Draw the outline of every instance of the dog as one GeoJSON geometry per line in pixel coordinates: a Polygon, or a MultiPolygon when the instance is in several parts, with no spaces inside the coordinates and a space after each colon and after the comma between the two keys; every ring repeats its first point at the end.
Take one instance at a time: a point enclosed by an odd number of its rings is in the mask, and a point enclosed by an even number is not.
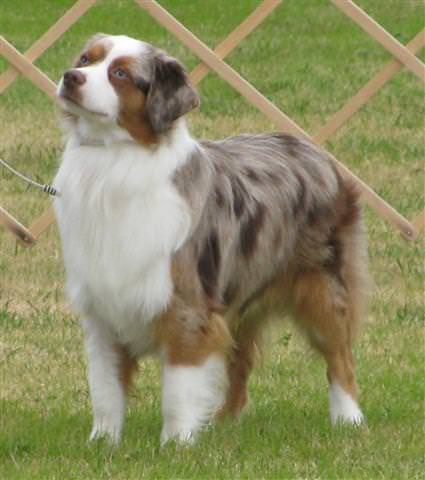
{"type": "Polygon", "coordinates": [[[67,138],[63,158],[54,183],[61,195],[55,202],[67,278],[66,290],[72,306],[81,317],[88,362],[88,379],[94,419],[90,439],[104,436],[118,444],[124,421],[127,393],[140,358],[150,354],[158,356],[162,366],[162,445],[171,439],[182,442],[191,441],[202,428],[217,417],[239,414],[247,402],[247,382],[267,319],[290,315],[327,363],[331,422],[361,423],[364,418],[357,401],[352,344],[365,309],[368,286],[367,246],[357,191],[349,181],[342,177],[326,153],[310,142],[281,133],[233,136],[220,141],[199,141],[190,136],[184,116],[201,103],[182,63],[150,44],[124,36],[96,35],[89,40],[73,67],[64,74],[57,87],[67,138]]]}

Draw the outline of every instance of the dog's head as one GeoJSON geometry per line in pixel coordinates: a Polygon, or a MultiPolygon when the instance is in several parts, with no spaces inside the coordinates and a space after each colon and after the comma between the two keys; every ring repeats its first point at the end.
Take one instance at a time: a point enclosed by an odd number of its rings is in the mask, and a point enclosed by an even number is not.
{"type": "Polygon", "coordinates": [[[199,105],[199,97],[191,84],[184,68],[179,62],[162,51],[146,43],[124,36],[111,36],[98,34],[89,40],[72,69],[66,71],[58,86],[57,93],[61,101],[62,108],[72,117],[77,125],[80,119],[86,124],[111,129],[124,130],[129,133],[134,140],[144,144],[156,143],[161,135],[170,130],[177,119],[199,105]]]}

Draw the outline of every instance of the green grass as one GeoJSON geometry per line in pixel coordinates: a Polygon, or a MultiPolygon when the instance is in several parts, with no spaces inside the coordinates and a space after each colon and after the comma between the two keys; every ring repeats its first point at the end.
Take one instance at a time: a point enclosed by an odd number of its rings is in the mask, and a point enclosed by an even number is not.
{"type": "MultiPolygon", "coordinates": [[[[64,275],[56,227],[51,228],[31,251],[17,247],[12,236],[2,228],[0,239],[0,478],[66,479],[117,478],[365,478],[424,478],[424,378],[423,237],[416,243],[407,243],[387,224],[366,207],[365,216],[369,232],[371,268],[375,283],[370,310],[355,350],[362,405],[369,421],[364,428],[330,428],[327,416],[327,397],[324,365],[287,324],[276,330],[269,353],[251,379],[251,405],[239,423],[226,422],[207,429],[192,448],[159,448],[160,419],[159,370],[155,361],[144,362],[132,397],[122,443],[115,452],[103,443],[86,444],[91,422],[80,329],[63,296],[64,275]]],[[[391,57],[326,0],[284,0],[279,8],[227,58],[229,63],[309,132],[313,133],[391,57]]],[[[424,88],[413,74],[402,71],[326,144],[328,148],[410,219],[424,207],[424,88]]],[[[0,157],[44,182],[53,177],[61,150],[61,136],[56,113],[49,99],[21,78],[0,97],[0,157]]],[[[130,34],[161,46],[193,68],[197,59],[146,15],[130,0],[100,0],[93,9],[37,61],[37,65],[56,81],[90,35],[98,31],[130,34]]],[[[190,115],[191,130],[199,137],[218,138],[234,133],[273,130],[273,125],[216,76],[210,75],[201,83],[202,111],[190,115]]],[[[224,38],[258,4],[257,0],[165,0],[161,3],[211,47],[224,38]]],[[[0,34],[24,51],[74,2],[70,0],[17,0],[0,3],[0,34]]],[[[422,0],[357,0],[360,5],[404,44],[423,28],[424,6],[422,0]]],[[[27,224],[45,209],[49,200],[0,170],[0,203],[27,224]]],[[[0,73],[8,64],[0,59],[0,73]]]]}

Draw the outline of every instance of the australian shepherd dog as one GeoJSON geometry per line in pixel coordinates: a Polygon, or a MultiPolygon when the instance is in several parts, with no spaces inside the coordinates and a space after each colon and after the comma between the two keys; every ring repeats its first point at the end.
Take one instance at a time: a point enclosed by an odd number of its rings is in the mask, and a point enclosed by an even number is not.
{"type": "Polygon", "coordinates": [[[67,277],[67,293],[73,307],[82,319],[88,363],[88,378],[94,418],[91,439],[104,435],[117,444],[122,431],[128,390],[139,359],[149,354],[158,355],[162,368],[162,444],[171,439],[184,442],[193,439],[202,427],[218,416],[239,414],[247,401],[247,384],[260,337],[268,318],[289,314],[326,361],[331,421],[358,424],[364,420],[358,404],[351,346],[364,310],[368,283],[367,249],[357,192],[351,183],[341,176],[326,153],[308,141],[280,133],[233,136],[220,141],[198,141],[189,134],[184,115],[201,103],[182,64],[154,46],[128,37],[98,34],[89,40],[73,67],[64,74],[56,90],[63,112],[67,139],[62,161],[54,183],[62,194],[55,202],[67,277]]]}

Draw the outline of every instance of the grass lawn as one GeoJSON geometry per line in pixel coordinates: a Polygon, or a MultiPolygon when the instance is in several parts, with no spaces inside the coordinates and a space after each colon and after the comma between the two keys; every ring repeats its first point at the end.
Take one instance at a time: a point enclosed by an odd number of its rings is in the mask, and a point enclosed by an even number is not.
{"type": "MultiPolygon", "coordinates": [[[[144,361],[129,407],[129,413],[121,446],[115,452],[102,442],[87,444],[91,421],[80,328],[63,295],[64,273],[56,227],[51,228],[33,249],[18,248],[11,234],[0,228],[0,478],[62,479],[215,478],[361,478],[404,479],[424,478],[424,378],[423,235],[417,243],[407,243],[388,225],[365,207],[370,243],[371,268],[375,283],[370,310],[355,350],[362,404],[368,425],[360,428],[330,428],[327,409],[327,390],[324,365],[287,323],[275,329],[269,353],[251,378],[251,405],[239,423],[226,422],[207,429],[193,447],[159,449],[160,417],[159,367],[155,361],[144,361]]],[[[228,59],[229,63],[311,134],[391,58],[387,53],[326,0],[286,0],[228,59]]],[[[413,74],[402,71],[327,144],[328,148],[409,219],[424,208],[424,88],[413,74]]],[[[47,97],[21,78],[0,97],[0,157],[37,179],[48,181],[54,176],[62,146],[57,112],[47,97]]],[[[161,46],[193,68],[197,59],[129,0],[102,0],[35,63],[56,81],[90,35],[98,31],[128,34],[161,46]]],[[[189,117],[195,136],[217,138],[237,133],[273,130],[273,125],[212,73],[201,83],[202,109],[189,117]]],[[[255,0],[162,0],[162,4],[212,47],[241,22],[259,2],[255,0]]],[[[73,0],[0,1],[0,33],[23,52],[72,4],[73,0]]],[[[425,5],[422,0],[357,0],[358,4],[405,44],[423,27],[425,5]]],[[[49,199],[0,170],[0,204],[28,224],[47,207],[49,199]]],[[[0,73],[8,67],[0,58],[0,73]]]]}

